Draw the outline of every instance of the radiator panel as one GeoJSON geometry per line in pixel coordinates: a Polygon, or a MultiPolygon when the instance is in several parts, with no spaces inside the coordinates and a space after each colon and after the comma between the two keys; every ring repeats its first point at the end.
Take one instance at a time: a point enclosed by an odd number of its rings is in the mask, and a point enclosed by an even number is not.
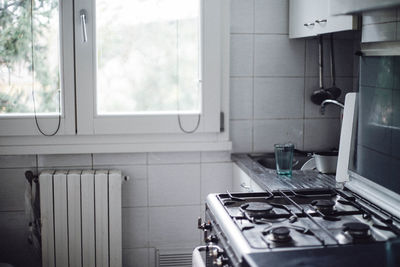
{"type": "Polygon", "coordinates": [[[121,172],[104,170],[100,171],[83,170],[73,171],[57,171],[51,170],[42,172],[39,178],[40,188],[42,247],[42,261],[44,267],[50,267],[54,266],[61,267],[102,267],[122,267],[121,198],[121,172]]]}
{"type": "Polygon", "coordinates": [[[82,189],[81,187],[82,203],[82,262],[83,266],[88,267],[95,267],[95,227],[94,196],[94,171],[90,170],[86,171],[82,171],[81,180],[82,189]]]}
{"type": "Polygon", "coordinates": [[[54,187],[54,220],[55,242],[55,261],[57,267],[69,267],[68,260],[69,262],[68,251],[68,227],[67,204],[67,172],[63,171],[58,171],[53,175],[54,187]]]}
{"type": "Polygon", "coordinates": [[[68,214],[68,233],[69,255],[69,265],[71,266],[82,267],[82,250],[81,242],[82,238],[81,233],[81,222],[82,224],[81,215],[81,190],[77,190],[81,188],[80,179],[81,171],[72,171],[68,173],[67,184],[67,192],[68,214]]]}

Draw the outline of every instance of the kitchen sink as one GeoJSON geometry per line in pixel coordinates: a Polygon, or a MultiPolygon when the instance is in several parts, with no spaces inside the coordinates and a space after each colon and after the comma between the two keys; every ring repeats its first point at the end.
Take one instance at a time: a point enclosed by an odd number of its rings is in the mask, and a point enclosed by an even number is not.
{"type": "MultiPolygon", "coordinates": [[[[248,155],[249,157],[264,167],[268,169],[276,169],[276,167],[275,154],[273,152],[269,153],[249,154],[248,155]]],[[[293,164],[292,169],[295,170],[300,170],[305,163],[310,159],[312,158],[312,153],[310,153],[298,150],[295,150],[293,156],[293,164]]]]}

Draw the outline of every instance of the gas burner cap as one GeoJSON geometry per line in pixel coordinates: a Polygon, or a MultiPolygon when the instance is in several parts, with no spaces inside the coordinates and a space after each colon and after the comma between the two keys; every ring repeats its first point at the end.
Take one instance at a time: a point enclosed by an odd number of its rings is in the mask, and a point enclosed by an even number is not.
{"type": "Polygon", "coordinates": [[[283,227],[279,227],[273,228],[270,232],[272,241],[277,242],[286,242],[291,241],[290,230],[288,227],[281,226],[283,227]]]}
{"type": "Polygon", "coordinates": [[[328,212],[326,211],[332,212],[335,205],[335,201],[328,199],[318,199],[320,200],[315,200],[310,203],[322,212],[328,212]]]}
{"type": "Polygon", "coordinates": [[[273,210],[273,206],[263,202],[250,202],[245,204],[244,204],[240,207],[244,210],[251,213],[261,213],[263,212],[268,213],[273,210]]]}
{"type": "Polygon", "coordinates": [[[370,227],[369,225],[362,223],[354,222],[350,222],[352,223],[345,223],[343,226],[343,231],[347,232],[349,235],[356,239],[363,239],[368,238],[371,236],[370,227]]]}

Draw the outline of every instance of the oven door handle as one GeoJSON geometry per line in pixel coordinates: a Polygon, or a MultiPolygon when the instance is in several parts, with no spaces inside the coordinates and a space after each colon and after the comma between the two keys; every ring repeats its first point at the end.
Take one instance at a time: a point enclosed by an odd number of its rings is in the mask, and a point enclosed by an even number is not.
{"type": "Polygon", "coordinates": [[[206,264],[200,252],[203,251],[205,251],[207,247],[205,246],[198,246],[193,250],[192,257],[192,267],[206,267],[206,264]]]}

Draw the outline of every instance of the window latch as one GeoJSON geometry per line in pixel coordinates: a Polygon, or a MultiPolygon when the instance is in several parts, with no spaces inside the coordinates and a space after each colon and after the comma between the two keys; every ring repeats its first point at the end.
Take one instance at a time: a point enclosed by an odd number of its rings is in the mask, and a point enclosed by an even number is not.
{"type": "Polygon", "coordinates": [[[82,42],[85,43],[87,42],[87,31],[86,27],[87,21],[87,11],[83,9],[80,12],[80,18],[82,33],[82,42]]]}

